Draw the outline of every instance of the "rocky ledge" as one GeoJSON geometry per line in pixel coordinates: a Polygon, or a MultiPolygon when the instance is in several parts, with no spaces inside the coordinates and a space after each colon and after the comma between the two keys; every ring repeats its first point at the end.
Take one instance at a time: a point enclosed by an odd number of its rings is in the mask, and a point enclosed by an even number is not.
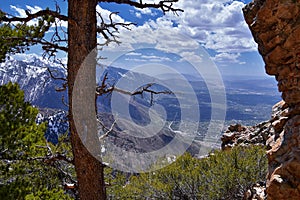
{"type": "Polygon", "coordinates": [[[240,124],[234,124],[229,126],[225,133],[221,136],[222,146],[222,150],[226,150],[230,149],[235,146],[259,145],[266,146],[267,150],[272,149],[278,139],[283,129],[287,119],[286,114],[288,110],[286,103],[282,101],[273,106],[272,112],[272,116],[270,120],[263,122],[254,126],[244,126],[240,124]]]}

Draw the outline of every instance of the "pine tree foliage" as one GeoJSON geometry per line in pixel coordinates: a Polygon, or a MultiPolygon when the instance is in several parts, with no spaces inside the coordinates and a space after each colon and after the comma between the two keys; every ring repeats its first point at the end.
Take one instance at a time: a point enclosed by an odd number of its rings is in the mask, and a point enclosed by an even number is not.
{"type": "MultiPolygon", "coordinates": [[[[35,122],[38,111],[38,109],[31,106],[30,103],[24,101],[24,93],[17,84],[9,83],[5,85],[0,86],[0,199],[14,200],[17,199],[70,199],[69,195],[66,195],[62,187],[61,178],[62,175],[58,169],[45,162],[48,157],[48,148],[44,148],[47,146],[44,136],[46,125],[45,123],[38,125],[35,122]]],[[[49,148],[54,147],[54,145],[48,146],[49,148]]]]}
{"type": "MultiPolygon", "coordinates": [[[[72,101],[73,88],[77,72],[79,71],[80,65],[92,50],[96,48],[97,44],[97,34],[107,41],[103,45],[113,41],[120,42],[116,40],[119,26],[127,28],[133,23],[119,23],[114,21],[111,14],[109,22],[97,22],[97,15],[102,15],[95,10],[98,3],[110,3],[123,4],[142,9],[147,8],[161,9],[163,13],[170,12],[176,13],[184,10],[174,7],[174,3],[178,2],[178,0],[164,0],[157,2],[148,2],[128,0],[68,0],[68,16],[62,15],[58,6],[53,10],[46,9],[33,13],[25,11],[26,17],[17,17],[7,14],[0,10],[0,25],[3,30],[0,46],[0,61],[3,61],[6,53],[21,52],[28,47],[25,45],[40,44],[47,55],[55,59],[57,51],[60,50],[68,53],[68,62],[67,67],[68,77],[64,89],[68,85],[69,109],[69,118],[71,141],[75,167],[77,175],[78,187],[79,195],[80,199],[97,199],[105,200],[106,196],[103,169],[103,165],[95,158],[90,154],[80,140],[79,135],[75,126],[72,109],[72,101]],[[51,23],[56,20],[64,21],[68,23],[68,30],[63,32],[64,37],[61,38],[56,23],[54,30],[55,30],[50,40],[46,40],[47,33],[44,33],[50,26],[47,22],[40,25],[47,27],[34,37],[35,32],[29,35],[29,40],[26,36],[27,31],[19,33],[19,29],[15,29],[15,23],[20,23],[28,28],[27,22],[34,20],[44,20],[44,17],[49,15],[55,19],[50,19],[46,17],[46,21],[51,23]],[[12,40],[12,36],[20,34],[23,39],[13,38],[17,40],[12,40]],[[39,38],[44,34],[46,37],[39,38]]],[[[93,77],[92,69],[89,77],[93,77]]]]}
{"type": "MultiPolygon", "coordinates": [[[[41,42],[45,35],[45,34],[50,28],[55,19],[55,18],[50,15],[45,15],[40,17],[35,25],[28,25],[25,23],[0,23],[0,50],[1,48],[0,55],[0,62],[3,62],[8,54],[17,53],[24,53],[27,49],[28,51],[30,46],[35,45],[41,42]]],[[[6,13],[0,10],[0,19],[6,18],[6,13]]]]}

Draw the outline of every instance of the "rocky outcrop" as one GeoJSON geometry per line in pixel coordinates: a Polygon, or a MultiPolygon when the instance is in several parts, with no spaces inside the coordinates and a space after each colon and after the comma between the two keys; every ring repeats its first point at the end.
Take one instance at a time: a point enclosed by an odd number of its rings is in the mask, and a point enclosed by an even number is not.
{"type": "MultiPolygon", "coordinates": [[[[287,121],[287,114],[289,110],[288,106],[284,101],[280,101],[280,102],[273,106],[272,111],[271,119],[267,121],[261,123],[254,126],[244,126],[240,124],[236,124],[230,125],[226,131],[221,137],[222,145],[222,150],[228,150],[235,146],[261,145],[266,147],[268,151],[271,151],[274,146],[282,141],[282,133],[285,125],[287,121]]],[[[266,182],[261,183],[257,183],[250,189],[245,193],[244,199],[249,200],[261,200],[266,199],[266,182]]]]}
{"type": "Polygon", "coordinates": [[[270,75],[274,75],[278,83],[278,88],[282,93],[282,97],[285,102],[282,102],[276,107],[282,110],[279,115],[273,116],[273,122],[270,121],[270,132],[267,140],[259,138],[269,146],[268,155],[269,167],[267,181],[267,198],[271,200],[276,199],[300,199],[300,4],[299,0],[255,0],[243,9],[246,22],[247,22],[255,40],[258,44],[258,49],[264,60],[266,72],[270,75]]]}
{"type": "Polygon", "coordinates": [[[269,150],[273,147],[280,136],[287,119],[287,117],[284,117],[288,110],[287,104],[283,101],[282,101],[273,106],[272,111],[272,116],[270,120],[261,123],[254,126],[244,126],[240,124],[236,124],[230,125],[226,131],[221,137],[222,145],[222,150],[226,150],[230,149],[235,146],[259,145],[266,146],[267,150],[269,150]]]}

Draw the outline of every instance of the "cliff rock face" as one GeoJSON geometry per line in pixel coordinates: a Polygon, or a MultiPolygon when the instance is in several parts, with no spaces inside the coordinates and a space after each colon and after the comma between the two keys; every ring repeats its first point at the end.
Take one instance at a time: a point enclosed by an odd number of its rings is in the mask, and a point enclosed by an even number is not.
{"type": "Polygon", "coordinates": [[[274,133],[269,134],[268,142],[269,148],[268,153],[269,167],[266,186],[267,198],[271,200],[276,199],[300,199],[300,0],[255,0],[244,8],[244,15],[255,40],[258,44],[259,51],[265,62],[265,67],[267,74],[275,76],[278,83],[278,88],[282,93],[282,97],[285,102],[281,102],[277,107],[281,107],[282,111],[271,124],[271,128],[274,133]]]}
{"type": "Polygon", "coordinates": [[[222,145],[222,150],[226,150],[230,149],[235,146],[259,145],[266,146],[268,151],[272,148],[281,136],[282,131],[287,119],[288,118],[283,116],[288,112],[287,104],[283,101],[282,101],[273,106],[272,111],[272,115],[270,120],[263,122],[254,126],[245,126],[238,124],[230,125],[226,131],[221,137],[222,145]]]}

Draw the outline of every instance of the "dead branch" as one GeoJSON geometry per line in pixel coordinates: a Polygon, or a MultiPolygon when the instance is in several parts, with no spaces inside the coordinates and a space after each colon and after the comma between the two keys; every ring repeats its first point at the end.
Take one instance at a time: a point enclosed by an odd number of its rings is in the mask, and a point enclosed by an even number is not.
{"type": "Polygon", "coordinates": [[[58,11],[46,10],[42,10],[32,14],[27,11],[25,11],[27,15],[27,17],[14,17],[16,16],[10,17],[4,16],[0,18],[0,21],[7,22],[22,22],[26,23],[30,21],[31,20],[48,15],[52,16],[56,18],[64,21],[68,21],[69,18],[67,16],[63,15],[61,15],[58,11]]]}
{"type": "Polygon", "coordinates": [[[46,146],[36,145],[37,148],[40,148],[47,149],[47,155],[45,156],[30,158],[30,160],[43,160],[43,162],[47,164],[51,164],[57,161],[64,161],[70,164],[74,164],[73,159],[70,159],[65,156],[65,155],[58,153],[54,154],[51,148],[48,143],[49,142],[46,142],[46,146]]]}
{"type": "Polygon", "coordinates": [[[63,176],[66,178],[64,179],[69,179],[70,181],[76,185],[77,185],[77,181],[73,179],[73,176],[69,173],[62,169],[58,162],[57,162],[52,166],[59,170],[60,173],[64,175],[63,176]]]}
{"type": "MultiPolygon", "coordinates": [[[[43,50],[53,52],[57,52],[57,50],[61,50],[67,52],[68,52],[68,48],[63,46],[59,46],[58,44],[46,41],[47,40],[32,40],[35,42],[42,45],[43,50]]],[[[58,41],[61,42],[63,41],[58,41]]]]}
{"type": "Polygon", "coordinates": [[[43,49],[47,51],[56,52],[58,51],[56,50],[61,50],[67,52],[68,52],[68,48],[63,46],[59,46],[58,44],[47,41],[43,39],[30,38],[22,37],[7,37],[3,39],[7,42],[15,40],[19,40],[24,42],[24,43],[41,44],[43,49]]]}
{"type": "Polygon", "coordinates": [[[138,95],[142,95],[142,97],[144,93],[150,93],[150,105],[153,105],[154,99],[154,95],[163,94],[173,94],[170,90],[157,91],[150,89],[155,83],[149,83],[137,90],[133,92],[128,91],[118,88],[113,85],[114,86],[108,86],[106,83],[106,82],[108,78],[107,76],[108,74],[106,73],[103,78],[101,85],[96,87],[96,97],[99,96],[113,92],[113,91],[118,92],[122,94],[133,96],[138,95]]]}
{"type": "MultiPolygon", "coordinates": [[[[62,101],[63,105],[67,107],[68,109],[69,107],[68,103],[66,103],[64,95],[62,97],[62,101]]],[[[67,83],[65,87],[67,88],[67,83]]]]}
{"type": "Polygon", "coordinates": [[[99,136],[99,141],[104,139],[106,137],[112,132],[114,127],[116,123],[116,120],[113,122],[110,128],[108,128],[99,120],[97,120],[103,128],[104,129],[108,130],[103,134],[104,135],[99,136]]]}
{"type": "Polygon", "coordinates": [[[67,81],[67,79],[62,77],[56,77],[53,73],[54,71],[58,71],[56,70],[50,70],[49,66],[48,68],[47,66],[47,70],[49,73],[51,78],[55,80],[58,80],[67,81]]]}
{"type": "Polygon", "coordinates": [[[58,161],[64,161],[70,164],[74,164],[74,163],[73,159],[70,159],[68,158],[64,155],[57,153],[59,154],[55,154],[45,158],[43,158],[43,162],[47,164],[51,164],[58,161]]]}
{"type": "Polygon", "coordinates": [[[154,85],[154,83],[150,83],[140,89],[131,94],[132,96],[140,94],[141,95],[142,95],[146,92],[150,93],[151,97],[150,98],[150,105],[153,105],[154,98],[153,95],[156,94],[172,94],[172,92],[167,90],[161,91],[156,91],[149,89],[150,87],[154,85]]]}
{"type": "Polygon", "coordinates": [[[101,14],[102,13],[97,12],[97,14],[99,17],[101,21],[100,26],[97,26],[97,32],[99,33],[105,38],[106,42],[102,44],[100,44],[101,46],[108,45],[108,43],[112,42],[116,42],[118,44],[122,42],[118,41],[116,33],[119,33],[119,27],[122,27],[126,29],[131,30],[130,27],[132,25],[137,25],[134,23],[118,23],[114,22],[112,18],[113,16],[118,14],[118,12],[114,12],[110,13],[109,18],[109,22],[105,22],[101,14]]]}
{"type": "Polygon", "coordinates": [[[97,2],[113,2],[119,4],[125,4],[139,8],[143,9],[144,8],[155,8],[160,9],[165,13],[170,11],[177,15],[179,14],[176,12],[184,12],[184,10],[178,8],[174,8],[173,5],[173,3],[175,3],[179,1],[180,0],[165,0],[161,1],[158,3],[143,3],[143,1],[141,0],[137,1],[127,0],[100,0],[97,2]]]}

